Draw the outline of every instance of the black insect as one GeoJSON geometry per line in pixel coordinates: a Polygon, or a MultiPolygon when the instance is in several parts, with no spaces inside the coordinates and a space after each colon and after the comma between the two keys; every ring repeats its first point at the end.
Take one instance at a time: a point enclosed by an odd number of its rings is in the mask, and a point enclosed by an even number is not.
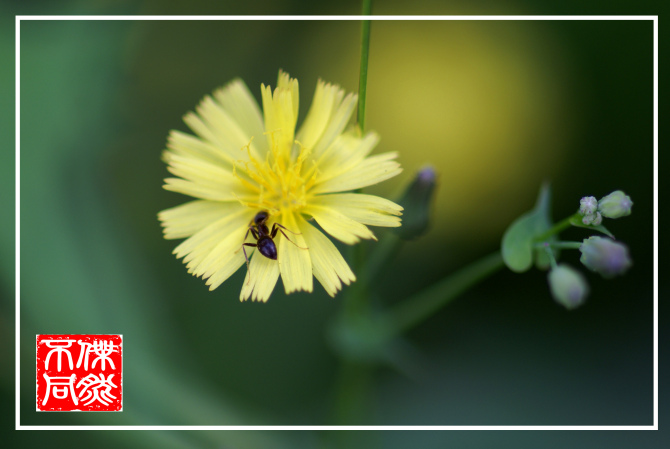
{"type": "Polygon", "coordinates": [[[253,219],[249,224],[244,240],[248,237],[250,232],[257,243],[243,243],[242,247],[247,265],[249,270],[249,260],[244,246],[256,247],[263,256],[273,260],[277,260],[277,248],[274,239],[279,231],[287,240],[302,249],[307,249],[297,245],[286,235],[285,230],[294,234],[300,234],[291,231],[282,225],[276,222],[272,226],[271,232],[266,223],[269,218],[268,211],[262,211],[257,213],[253,219]]]}

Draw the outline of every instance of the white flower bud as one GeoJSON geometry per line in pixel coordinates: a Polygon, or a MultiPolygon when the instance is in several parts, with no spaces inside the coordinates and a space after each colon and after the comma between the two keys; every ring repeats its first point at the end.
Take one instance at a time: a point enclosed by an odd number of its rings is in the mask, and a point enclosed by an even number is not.
{"type": "Polygon", "coordinates": [[[560,304],[569,309],[573,309],[581,305],[588,295],[589,291],[588,283],[585,278],[580,272],[565,264],[560,264],[549,272],[548,279],[550,290],[554,299],[560,304]]]}
{"type": "Polygon", "coordinates": [[[580,248],[582,255],[580,260],[585,266],[591,270],[601,274],[603,277],[608,278],[623,274],[630,268],[632,262],[628,253],[628,248],[623,244],[607,238],[593,236],[584,240],[580,248]]]}
{"type": "Polygon", "coordinates": [[[594,196],[590,196],[588,197],[583,197],[580,201],[580,207],[579,212],[583,215],[593,215],[596,211],[598,206],[598,202],[594,196]]]}
{"type": "Polygon", "coordinates": [[[585,225],[590,225],[597,226],[601,224],[602,222],[602,216],[599,211],[594,214],[589,214],[585,215],[582,219],[582,223],[585,225]]]}

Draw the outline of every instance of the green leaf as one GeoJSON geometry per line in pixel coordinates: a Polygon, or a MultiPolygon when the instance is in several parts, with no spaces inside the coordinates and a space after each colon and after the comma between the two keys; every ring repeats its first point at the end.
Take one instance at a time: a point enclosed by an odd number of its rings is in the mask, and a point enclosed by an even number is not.
{"type": "MultiPolygon", "coordinates": [[[[521,273],[530,269],[533,264],[534,254],[534,250],[533,246],[535,238],[551,228],[550,209],[551,191],[549,185],[545,184],[541,189],[534,209],[524,214],[515,220],[506,231],[503,236],[501,249],[503,260],[507,267],[513,271],[521,273]]],[[[540,267],[545,265],[543,260],[537,260],[540,267]]]]}
{"type": "Polygon", "coordinates": [[[570,220],[570,224],[573,226],[578,227],[595,230],[604,234],[612,238],[615,238],[613,234],[607,229],[602,225],[595,226],[591,225],[586,225],[582,222],[580,217],[574,215],[570,220]]]}

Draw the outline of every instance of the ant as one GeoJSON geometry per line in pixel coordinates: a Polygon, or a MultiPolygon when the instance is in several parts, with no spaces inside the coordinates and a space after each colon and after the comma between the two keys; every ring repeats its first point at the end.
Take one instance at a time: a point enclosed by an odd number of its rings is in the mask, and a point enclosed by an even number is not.
{"type": "Polygon", "coordinates": [[[277,260],[277,248],[273,239],[277,236],[277,232],[281,232],[287,240],[299,248],[304,249],[309,249],[299,246],[288,237],[284,231],[285,230],[294,234],[300,234],[291,231],[282,225],[276,222],[272,226],[271,232],[266,223],[269,218],[269,212],[260,210],[249,224],[244,240],[247,238],[250,232],[257,243],[243,243],[242,247],[247,265],[249,271],[249,260],[244,246],[256,247],[263,256],[273,260],[277,260]]]}

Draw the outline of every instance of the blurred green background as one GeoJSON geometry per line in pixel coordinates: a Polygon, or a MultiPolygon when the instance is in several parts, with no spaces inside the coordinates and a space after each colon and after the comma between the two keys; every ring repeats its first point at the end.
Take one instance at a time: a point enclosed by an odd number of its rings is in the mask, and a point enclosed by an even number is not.
{"type": "MultiPolygon", "coordinates": [[[[21,22],[21,425],[324,425],[332,423],[338,360],[326,342],[325,331],[338,312],[343,297],[329,298],[319,286],[314,293],[285,296],[279,287],[267,304],[239,303],[243,269],[212,293],[171,254],[176,242],[163,240],[156,213],[187,200],[160,187],[168,172],[159,158],[170,129],[188,130],[180,118],[206,94],[237,76],[244,80],[258,99],[260,82],[274,85],[281,67],[301,82],[301,119],[306,112],[318,77],[357,90],[360,23],[343,21],[60,21],[21,22]],[[120,413],[36,413],[34,403],[34,335],[40,333],[120,333],[124,335],[124,411],[120,413]]],[[[534,271],[521,275],[503,270],[406,335],[414,351],[413,378],[383,367],[375,375],[372,412],[364,425],[652,425],[653,415],[653,208],[652,23],[648,21],[457,21],[413,22],[373,22],[369,70],[367,126],[382,135],[378,151],[399,151],[404,174],[368,191],[394,197],[424,163],[432,163],[441,175],[430,234],[405,246],[378,286],[386,303],[391,305],[496,248],[508,223],[532,206],[541,181],[552,180],[555,219],[573,213],[582,195],[600,196],[621,188],[635,201],[633,216],[607,225],[631,250],[635,265],[627,276],[607,282],[589,273],[592,293],[585,307],[568,313],[550,299],[545,273],[534,271]]],[[[211,14],[252,13],[238,5],[208,1],[180,2],[2,2],[3,108],[2,205],[13,205],[13,143],[9,135],[13,114],[13,14],[211,14]]],[[[105,447],[331,447],[338,444],[338,434],[310,432],[154,432],[70,433],[13,433],[8,447],[49,442],[54,447],[70,447],[72,440],[105,447]]],[[[375,4],[375,14],[539,14],[567,12],[532,9],[527,2],[508,2],[503,12],[485,2],[390,2],[375,4]]],[[[0,330],[5,342],[13,342],[14,248],[13,213],[2,217],[2,311],[0,330]]],[[[422,447],[442,447],[445,441],[468,447],[495,441],[501,446],[546,445],[540,434],[512,432],[488,436],[422,432],[422,447]]],[[[318,6],[297,1],[262,2],[252,11],[270,14],[358,14],[358,2],[318,6]]],[[[2,345],[1,393],[4,422],[13,421],[13,344],[2,345]]],[[[418,434],[353,434],[347,445],[402,447],[416,444],[418,434]]],[[[623,436],[607,447],[654,444],[650,437],[623,436]]],[[[597,432],[585,437],[565,437],[570,444],[597,442],[597,432]]],[[[577,229],[566,232],[564,238],[579,240],[587,234],[577,229]]],[[[579,254],[567,253],[564,260],[576,266],[579,254]]]]}

